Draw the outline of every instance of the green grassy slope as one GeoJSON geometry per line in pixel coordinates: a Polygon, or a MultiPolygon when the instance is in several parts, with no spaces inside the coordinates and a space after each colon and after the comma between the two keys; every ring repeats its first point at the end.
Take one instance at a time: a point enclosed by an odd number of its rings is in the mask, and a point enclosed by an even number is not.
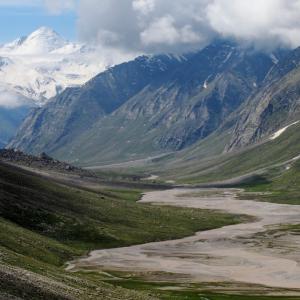
{"type": "Polygon", "coordinates": [[[278,203],[293,204],[300,205],[300,161],[298,157],[300,154],[300,124],[296,124],[288,128],[284,133],[274,140],[269,140],[257,145],[244,149],[243,151],[215,156],[213,156],[213,152],[222,142],[222,137],[225,138],[226,134],[220,135],[220,141],[217,137],[208,139],[204,144],[200,144],[198,149],[194,148],[177,157],[177,159],[171,158],[166,165],[166,171],[162,172],[162,177],[177,179],[177,182],[192,183],[196,184],[220,182],[231,184],[230,179],[234,178],[238,179],[232,183],[235,186],[240,186],[251,192],[259,192],[252,195],[248,194],[242,197],[249,199],[250,198],[278,203]],[[216,147],[213,148],[211,157],[207,157],[207,152],[205,152],[209,145],[211,148],[215,142],[216,147]],[[207,158],[201,159],[202,154],[207,158]]]}
{"type": "MultiPolygon", "coordinates": [[[[248,192],[253,192],[252,197],[259,200],[285,204],[296,205],[300,205],[300,161],[296,161],[286,166],[271,169],[265,174],[260,177],[261,180],[242,185],[248,192]]],[[[250,198],[251,194],[247,194],[241,197],[250,198]]]]}
{"type": "Polygon", "coordinates": [[[159,240],[181,237],[192,234],[196,231],[218,227],[239,222],[242,218],[221,213],[196,210],[142,205],[135,202],[140,196],[140,191],[104,190],[96,193],[52,182],[19,169],[0,165],[0,297],[5,293],[26,299],[146,299],[150,297],[110,286],[100,281],[100,275],[94,274],[80,274],[66,273],[63,267],[65,262],[83,254],[92,249],[122,246],[159,240]]]}
{"type": "MultiPolygon", "coordinates": [[[[281,136],[274,140],[270,140],[265,142],[245,149],[239,152],[230,153],[217,156],[206,157],[202,159],[196,155],[198,149],[193,149],[193,152],[184,153],[184,156],[179,156],[166,166],[166,170],[163,175],[166,178],[175,178],[178,182],[201,183],[214,182],[233,178],[261,170],[267,169],[275,165],[283,163],[300,155],[300,135],[299,133],[300,123],[287,129],[281,136]]],[[[200,144],[198,151],[202,151],[203,145],[200,144]]],[[[210,139],[207,143],[211,144],[215,141],[210,139]]],[[[219,142],[215,140],[217,148],[219,142]]]]}

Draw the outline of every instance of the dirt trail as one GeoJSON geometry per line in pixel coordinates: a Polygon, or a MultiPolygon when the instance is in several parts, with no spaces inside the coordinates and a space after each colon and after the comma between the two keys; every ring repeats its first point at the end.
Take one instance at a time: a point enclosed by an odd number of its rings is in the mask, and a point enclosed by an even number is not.
{"type": "Polygon", "coordinates": [[[195,282],[240,282],[252,284],[258,284],[273,287],[293,289],[300,289],[300,236],[292,236],[286,235],[282,242],[278,242],[271,246],[265,243],[262,237],[271,228],[275,228],[280,224],[300,223],[300,206],[293,206],[236,199],[237,190],[231,189],[199,189],[195,190],[187,189],[175,189],[164,191],[158,191],[146,193],[140,203],[147,203],[206,209],[216,209],[238,214],[245,214],[254,216],[259,219],[252,223],[228,226],[218,229],[200,232],[193,236],[177,240],[153,243],[123,248],[95,251],[91,252],[89,257],[80,259],[69,264],[68,270],[77,270],[81,268],[96,268],[108,270],[135,272],[166,272],[181,275],[186,275],[195,282]]]}

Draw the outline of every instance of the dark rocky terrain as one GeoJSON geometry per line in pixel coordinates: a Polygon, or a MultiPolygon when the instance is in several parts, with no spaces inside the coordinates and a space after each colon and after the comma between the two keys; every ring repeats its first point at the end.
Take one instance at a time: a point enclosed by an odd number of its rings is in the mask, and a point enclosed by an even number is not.
{"type": "Polygon", "coordinates": [[[17,165],[30,167],[36,169],[40,169],[51,170],[66,173],[71,173],[81,175],[87,175],[91,176],[92,173],[64,162],[59,161],[54,159],[45,153],[42,153],[38,156],[28,155],[21,151],[13,149],[0,149],[0,161],[6,163],[16,164],[17,165]]]}

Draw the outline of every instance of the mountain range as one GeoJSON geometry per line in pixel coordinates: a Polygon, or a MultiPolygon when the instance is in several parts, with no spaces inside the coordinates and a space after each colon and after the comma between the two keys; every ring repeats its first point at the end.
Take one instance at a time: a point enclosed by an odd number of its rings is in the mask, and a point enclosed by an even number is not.
{"type": "Polygon", "coordinates": [[[0,127],[0,139],[2,146],[8,142],[16,132],[24,118],[32,107],[44,105],[49,99],[64,91],[67,87],[80,86],[100,72],[106,69],[108,65],[119,59],[113,57],[114,53],[111,54],[111,58],[103,57],[98,47],[93,46],[82,43],[71,42],[65,39],[52,29],[45,27],[41,27],[27,36],[19,38],[9,43],[0,46],[0,110],[6,112],[1,114],[1,123],[6,125],[0,127]]]}
{"type": "Polygon", "coordinates": [[[93,165],[136,160],[182,150],[190,147],[218,132],[223,136],[229,132],[223,146],[218,148],[220,153],[237,149],[258,141],[276,130],[292,118],[297,118],[293,105],[280,100],[293,91],[294,95],[289,102],[296,103],[298,92],[292,85],[297,85],[296,78],[293,74],[297,73],[299,61],[298,50],[277,50],[271,53],[243,47],[234,42],[222,40],[216,40],[202,50],[184,55],[167,55],[141,56],[132,61],[115,66],[101,73],[80,87],[68,88],[42,107],[33,111],[27,118],[10,146],[35,154],[45,151],[58,158],[86,165],[93,165]],[[276,118],[276,105],[278,112],[288,107],[285,115],[276,118]]]}

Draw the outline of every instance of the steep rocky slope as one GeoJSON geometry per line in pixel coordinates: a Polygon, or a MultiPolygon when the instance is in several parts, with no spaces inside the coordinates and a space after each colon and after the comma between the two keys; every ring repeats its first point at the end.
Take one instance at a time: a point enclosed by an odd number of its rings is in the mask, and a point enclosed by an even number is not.
{"type": "Polygon", "coordinates": [[[133,61],[116,66],[97,76],[80,88],[70,88],[50,101],[49,103],[33,112],[25,121],[22,127],[11,146],[25,150],[29,152],[39,153],[45,150],[51,153],[62,147],[69,147],[71,143],[83,133],[88,132],[95,123],[113,112],[125,102],[154,80],[158,81],[162,79],[168,71],[172,70],[176,65],[182,63],[177,58],[166,56],[152,58],[140,57],[133,61]]]}
{"type": "Polygon", "coordinates": [[[297,48],[276,64],[271,70],[265,80],[262,88],[256,94],[249,98],[237,113],[238,121],[235,127],[231,141],[227,146],[227,150],[231,150],[243,147],[257,142],[267,137],[280,128],[296,121],[300,120],[300,48],[297,48]]]}
{"type": "Polygon", "coordinates": [[[141,57],[131,62],[117,66],[97,76],[81,88],[68,90],[50,101],[48,105],[36,111],[26,120],[18,134],[10,146],[30,152],[39,153],[46,149],[52,155],[67,160],[90,164],[121,160],[130,160],[151,155],[182,149],[206,137],[220,127],[231,113],[238,109],[243,102],[260,88],[266,76],[274,65],[274,56],[241,48],[233,43],[225,41],[216,41],[201,51],[182,57],[167,56],[141,57]]]}

